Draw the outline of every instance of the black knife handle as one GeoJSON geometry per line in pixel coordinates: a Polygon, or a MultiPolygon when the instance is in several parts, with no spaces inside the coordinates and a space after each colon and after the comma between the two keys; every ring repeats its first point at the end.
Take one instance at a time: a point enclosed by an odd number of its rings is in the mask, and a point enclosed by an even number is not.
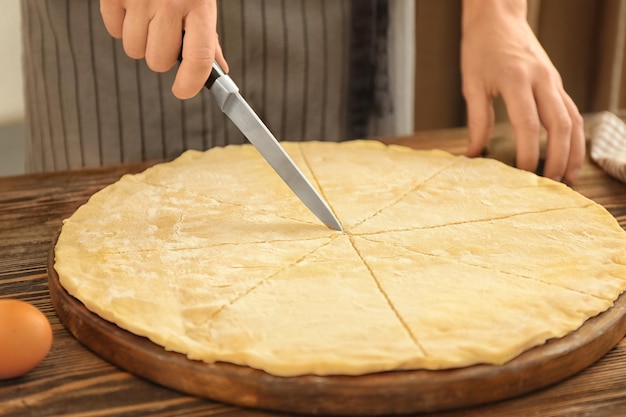
{"type": "Polygon", "coordinates": [[[207,81],[206,80],[205,86],[210,89],[213,85],[216,80],[221,76],[215,68],[213,68],[211,72],[207,81]]]}

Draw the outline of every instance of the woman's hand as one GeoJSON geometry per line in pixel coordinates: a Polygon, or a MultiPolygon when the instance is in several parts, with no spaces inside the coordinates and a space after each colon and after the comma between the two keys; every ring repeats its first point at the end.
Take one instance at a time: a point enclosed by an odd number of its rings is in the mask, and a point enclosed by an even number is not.
{"type": "Polygon", "coordinates": [[[148,67],[157,72],[166,72],[175,65],[181,52],[182,35],[185,31],[185,40],[182,50],[183,60],[177,72],[172,91],[175,96],[181,99],[191,98],[197,94],[209,77],[214,59],[227,71],[227,64],[223,57],[216,30],[217,20],[217,9],[216,0],[100,0],[100,10],[107,30],[115,38],[122,39],[124,50],[129,57],[136,59],[145,58],[148,67]]]}
{"type": "Polygon", "coordinates": [[[463,81],[463,93],[467,102],[468,114],[469,142],[468,156],[478,156],[487,144],[494,123],[493,98],[502,95],[516,137],[517,167],[529,171],[536,171],[539,159],[541,126],[545,126],[548,135],[544,176],[570,183],[574,181],[584,160],[585,150],[585,141],[582,118],[575,104],[565,91],[559,74],[530,28],[526,19],[526,0],[464,0],[463,7],[462,69],[463,81]]]}

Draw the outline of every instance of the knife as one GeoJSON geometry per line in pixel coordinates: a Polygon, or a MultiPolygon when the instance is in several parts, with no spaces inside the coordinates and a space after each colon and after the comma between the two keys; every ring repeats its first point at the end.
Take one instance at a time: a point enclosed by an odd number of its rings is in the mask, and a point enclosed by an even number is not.
{"type": "Polygon", "coordinates": [[[221,110],[225,113],[296,195],[315,216],[330,228],[342,231],[344,230],[324,199],[319,194],[286,152],[271,132],[242,96],[237,85],[222,69],[217,62],[214,62],[212,71],[205,85],[211,92],[221,110]]]}

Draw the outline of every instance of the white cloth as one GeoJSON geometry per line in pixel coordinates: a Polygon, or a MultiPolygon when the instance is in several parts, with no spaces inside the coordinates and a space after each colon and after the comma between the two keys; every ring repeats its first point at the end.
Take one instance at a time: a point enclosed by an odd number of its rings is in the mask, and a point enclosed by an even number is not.
{"type": "Polygon", "coordinates": [[[610,175],[626,183],[626,123],[616,115],[610,112],[604,112],[594,115],[587,123],[587,134],[591,139],[591,146],[590,155],[591,159],[610,175]]]}

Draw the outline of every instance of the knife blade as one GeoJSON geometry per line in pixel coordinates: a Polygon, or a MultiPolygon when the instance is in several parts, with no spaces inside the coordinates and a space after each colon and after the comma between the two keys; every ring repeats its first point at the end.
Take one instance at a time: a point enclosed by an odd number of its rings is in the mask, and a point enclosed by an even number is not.
{"type": "Polygon", "coordinates": [[[300,170],[275,137],[239,92],[238,86],[222,69],[216,61],[205,85],[211,92],[221,110],[225,113],[295,194],[315,216],[330,228],[343,231],[342,226],[326,202],[300,170]]]}

